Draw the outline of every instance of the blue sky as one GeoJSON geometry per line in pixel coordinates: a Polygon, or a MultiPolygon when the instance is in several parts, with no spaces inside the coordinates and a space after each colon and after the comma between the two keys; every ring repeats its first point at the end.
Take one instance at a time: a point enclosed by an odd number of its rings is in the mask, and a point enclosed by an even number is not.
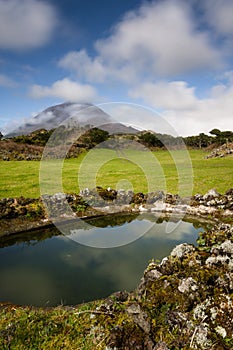
{"type": "Polygon", "coordinates": [[[180,135],[197,134],[201,132],[207,132],[216,127],[222,130],[233,130],[233,0],[164,0],[144,1],[102,0],[98,1],[84,0],[0,0],[0,130],[5,132],[24,120],[52,105],[66,101],[98,103],[107,102],[123,102],[138,103],[160,112],[163,116],[180,135]]]}

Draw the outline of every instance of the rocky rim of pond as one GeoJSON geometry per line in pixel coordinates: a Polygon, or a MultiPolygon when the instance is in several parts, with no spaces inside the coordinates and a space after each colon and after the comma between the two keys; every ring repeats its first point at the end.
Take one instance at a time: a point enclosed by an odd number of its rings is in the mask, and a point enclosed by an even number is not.
{"type": "MultiPolygon", "coordinates": [[[[70,207],[79,215],[97,215],[104,212],[109,213],[120,208],[124,212],[154,211],[159,210],[166,213],[183,210],[196,216],[206,218],[211,217],[217,221],[214,227],[200,234],[197,247],[185,243],[177,246],[172,250],[171,254],[160,262],[151,261],[148,266],[136,290],[130,293],[125,291],[117,292],[105,299],[96,302],[95,307],[79,312],[79,307],[62,307],[73,317],[78,317],[80,325],[84,321],[82,336],[86,339],[90,339],[93,344],[92,350],[100,343],[103,350],[127,350],[134,349],[139,350],[204,349],[233,349],[233,225],[229,223],[221,223],[222,218],[227,219],[232,223],[233,211],[233,188],[222,195],[213,190],[204,195],[196,195],[190,198],[181,198],[177,195],[165,194],[160,191],[146,195],[139,193],[99,189],[93,191],[87,190],[79,195],[70,195],[58,194],[54,196],[48,196],[45,202],[47,206],[55,207],[54,216],[64,215],[64,204],[68,202],[70,207]]],[[[17,199],[4,199],[0,201],[1,214],[10,222],[25,218],[32,224],[48,223],[42,200],[19,198],[17,199]]],[[[12,340],[17,329],[17,320],[13,332],[9,337],[10,328],[2,334],[7,344],[12,340]]],[[[3,306],[2,310],[14,313],[18,307],[3,306]]],[[[29,316],[32,309],[25,309],[29,316]]],[[[49,317],[49,312],[48,308],[45,314],[49,317]]]]}
{"type": "Polygon", "coordinates": [[[98,340],[107,339],[107,349],[142,349],[155,350],[184,349],[232,349],[233,343],[233,301],[232,297],[233,287],[233,226],[228,224],[218,224],[212,230],[202,233],[199,239],[199,248],[186,244],[181,244],[175,247],[169,256],[165,258],[159,263],[151,262],[146,269],[138,287],[133,293],[117,292],[104,301],[98,308],[105,316],[93,313],[98,340]]]}
{"type": "MultiPolygon", "coordinates": [[[[151,260],[136,290],[130,293],[125,291],[117,292],[107,298],[97,302],[89,308],[79,310],[79,307],[62,307],[69,314],[69,318],[76,317],[76,327],[82,327],[82,335],[84,339],[90,340],[93,345],[90,349],[96,349],[109,350],[145,350],[198,349],[202,350],[213,349],[233,349],[233,225],[219,223],[199,236],[198,247],[184,243],[176,246],[168,256],[158,263],[151,260]]],[[[17,320],[15,325],[11,323],[7,330],[2,335],[8,345],[17,333],[17,320]]],[[[2,306],[2,310],[14,313],[18,307],[2,306]]],[[[30,309],[20,308],[21,312],[25,311],[28,317],[34,312],[30,309]]],[[[52,309],[48,309],[44,311],[48,317],[52,309]]],[[[61,329],[61,320],[59,325],[61,329]]]]}
{"type": "Polygon", "coordinates": [[[147,194],[121,190],[117,191],[109,188],[105,189],[99,187],[93,190],[86,189],[78,194],[68,194],[60,193],[52,195],[47,195],[42,198],[36,199],[20,197],[18,198],[6,198],[0,199],[0,236],[6,235],[51,225],[54,220],[65,221],[79,217],[84,218],[102,215],[106,215],[118,213],[157,212],[172,215],[182,216],[187,215],[211,219],[211,220],[232,221],[233,215],[233,189],[229,189],[225,194],[220,194],[216,190],[212,189],[204,195],[198,194],[191,197],[182,197],[161,191],[152,192],[147,194]]]}

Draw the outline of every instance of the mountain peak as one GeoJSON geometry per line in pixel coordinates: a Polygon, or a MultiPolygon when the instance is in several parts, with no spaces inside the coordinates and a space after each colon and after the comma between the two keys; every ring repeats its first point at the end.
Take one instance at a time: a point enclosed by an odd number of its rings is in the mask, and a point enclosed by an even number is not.
{"type": "Polygon", "coordinates": [[[25,123],[24,123],[7,134],[6,137],[12,137],[22,135],[26,135],[31,133],[39,129],[43,129],[50,130],[55,128],[64,123],[68,120],[75,122],[81,125],[88,124],[97,120],[104,123],[109,122],[110,118],[106,113],[99,108],[88,103],[82,104],[70,102],[66,102],[61,104],[60,104],[49,107],[35,116],[27,119],[25,123]]]}

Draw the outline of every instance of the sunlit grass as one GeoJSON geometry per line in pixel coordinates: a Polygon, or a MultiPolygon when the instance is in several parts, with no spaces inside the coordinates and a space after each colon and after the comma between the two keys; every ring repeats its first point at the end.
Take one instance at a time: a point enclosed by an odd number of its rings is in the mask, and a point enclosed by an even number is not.
{"type": "MultiPolygon", "coordinates": [[[[86,154],[82,154],[79,158],[66,160],[61,168],[61,162],[51,162],[52,165],[46,168],[41,179],[43,182],[43,192],[53,193],[57,190],[63,189],[59,186],[59,182],[65,192],[79,192],[79,188],[92,188],[98,186],[106,187],[131,189],[137,192],[146,192],[158,189],[173,193],[179,193],[183,195],[193,193],[206,193],[209,189],[214,188],[221,193],[232,187],[233,171],[233,157],[213,159],[205,159],[206,152],[199,150],[191,150],[188,154],[183,151],[175,151],[171,154],[167,151],[148,152],[144,151],[130,150],[119,153],[113,150],[95,149],[86,154]],[[62,179],[58,179],[60,171],[62,172],[62,179]],[[192,182],[192,172],[194,177],[192,182]]],[[[33,197],[40,197],[40,185],[39,176],[40,162],[34,161],[2,161],[0,164],[0,197],[14,197],[18,196],[33,197]]]]}

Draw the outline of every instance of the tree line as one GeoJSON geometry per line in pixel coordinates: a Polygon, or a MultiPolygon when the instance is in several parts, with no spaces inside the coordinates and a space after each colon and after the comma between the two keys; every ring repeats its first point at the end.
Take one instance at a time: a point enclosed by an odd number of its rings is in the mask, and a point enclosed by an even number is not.
{"type": "MultiPolygon", "coordinates": [[[[223,144],[233,142],[233,131],[221,131],[215,128],[210,131],[208,135],[204,133],[194,136],[182,137],[175,137],[171,135],[157,133],[150,131],[143,131],[136,134],[126,135],[127,134],[117,135],[120,137],[124,137],[139,142],[147,147],[154,149],[166,147],[178,147],[184,143],[185,143],[187,147],[194,148],[205,148],[211,145],[219,146],[223,144]]],[[[28,135],[23,135],[12,137],[11,141],[18,143],[42,146],[45,146],[53,133],[54,137],[54,146],[61,144],[66,140],[70,138],[75,131],[71,127],[71,129],[62,126],[57,129],[54,135],[54,130],[49,130],[43,129],[35,131],[28,135]]],[[[100,143],[110,139],[112,137],[108,132],[95,127],[87,130],[82,130],[80,138],[75,143],[77,147],[83,147],[89,149],[94,147],[100,143]]],[[[0,139],[4,138],[0,131],[0,139]]]]}

